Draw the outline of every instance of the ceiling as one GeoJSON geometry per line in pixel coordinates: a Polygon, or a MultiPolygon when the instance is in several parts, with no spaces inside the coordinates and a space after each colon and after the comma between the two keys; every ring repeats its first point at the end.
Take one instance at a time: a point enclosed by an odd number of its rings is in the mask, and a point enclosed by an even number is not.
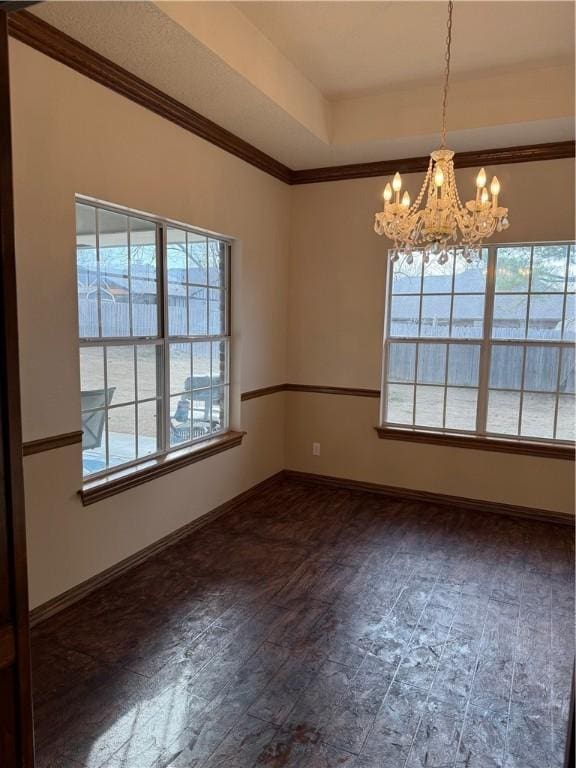
{"type": "MultiPolygon", "coordinates": [[[[35,5],[31,12],[294,169],[373,161],[428,154],[438,143],[440,96],[447,3],[434,1],[354,2],[329,0],[249,2],[90,1],[56,0],[35,5]]],[[[574,2],[518,0],[500,2],[456,0],[454,14],[453,71],[448,112],[450,145],[457,151],[564,140],[574,137],[574,2]]]]}
{"type": "MultiPolygon", "coordinates": [[[[387,2],[369,1],[315,2],[296,0],[285,2],[253,2],[249,0],[234,5],[328,98],[350,97],[408,83],[441,77],[444,66],[444,40],[446,36],[447,2],[387,2]]],[[[456,3],[453,16],[452,73],[456,76],[523,66],[527,63],[572,56],[574,48],[574,4],[570,2],[473,1],[456,3]]]]}

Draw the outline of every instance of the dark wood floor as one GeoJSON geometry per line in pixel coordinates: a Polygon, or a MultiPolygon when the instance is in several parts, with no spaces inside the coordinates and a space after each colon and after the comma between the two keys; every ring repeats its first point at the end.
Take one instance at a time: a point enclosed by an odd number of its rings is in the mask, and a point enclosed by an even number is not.
{"type": "Polygon", "coordinates": [[[284,481],[35,629],[33,659],[38,768],[422,768],[561,768],[574,652],[573,541],[571,529],[407,502],[402,504],[380,497],[284,481]]]}

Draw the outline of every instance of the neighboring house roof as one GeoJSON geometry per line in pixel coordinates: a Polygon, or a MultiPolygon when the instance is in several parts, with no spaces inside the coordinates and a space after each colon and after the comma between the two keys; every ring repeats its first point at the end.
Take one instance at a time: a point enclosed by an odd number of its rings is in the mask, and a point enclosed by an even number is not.
{"type": "MultiPolygon", "coordinates": [[[[458,274],[455,283],[455,292],[474,295],[455,296],[453,319],[460,321],[468,320],[473,321],[483,318],[485,278],[479,269],[470,269],[458,274]]],[[[450,292],[452,288],[452,276],[433,275],[425,277],[424,290],[422,301],[422,318],[427,319],[446,319],[450,310],[450,292]]],[[[395,321],[409,320],[413,318],[419,302],[420,279],[409,276],[399,276],[394,279],[393,288],[393,316],[395,321]],[[419,296],[409,296],[410,292],[419,296]]],[[[543,296],[531,296],[530,319],[556,323],[562,316],[563,293],[550,293],[543,296]]],[[[496,298],[496,317],[503,320],[525,321],[526,313],[526,297],[522,295],[499,293],[496,298]]],[[[574,314],[575,297],[570,293],[567,298],[567,317],[574,314]]]]}
{"type": "MultiPolygon", "coordinates": [[[[156,280],[156,272],[154,268],[141,265],[133,265],[131,271],[131,279],[132,291],[141,295],[150,294],[155,295],[157,291],[156,280]]],[[[117,271],[107,268],[102,275],[102,282],[106,290],[113,295],[127,295],[129,287],[128,277],[124,271],[117,271]]],[[[173,269],[168,271],[169,292],[171,296],[177,296],[186,297],[186,287],[184,283],[186,276],[186,269],[173,269]]],[[[88,293],[95,290],[97,278],[94,269],[78,266],[77,274],[80,292],[88,293]]],[[[190,269],[188,273],[189,283],[205,284],[206,278],[205,270],[197,269],[190,269]]]]}

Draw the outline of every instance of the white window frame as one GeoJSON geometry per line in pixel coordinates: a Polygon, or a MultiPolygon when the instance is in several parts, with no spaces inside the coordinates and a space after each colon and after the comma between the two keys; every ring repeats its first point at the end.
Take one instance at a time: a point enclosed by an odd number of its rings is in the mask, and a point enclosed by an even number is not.
{"type": "MultiPolygon", "coordinates": [[[[98,211],[106,211],[124,216],[129,219],[140,219],[155,225],[156,233],[157,334],[153,336],[139,336],[135,335],[119,336],[79,337],[79,348],[103,347],[104,379],[104,392],[108,391],[107,349],[116,346],[134,346],[134,383],[136,400],[110,405],[106,401],[103,407],[93,411],[105,411],[105,445],[106,467],[97,471],[83,474],[84,483],[145,464],[227,433],[230,428],[230,377],[231,335],[230,325],[231,307],[231,241],[225,237],[180,223],[89,198],[76,195],[75,204],[95,208],[96,223],[96,258],[99,272],[100,257],[98,211]],[[171,335],[169,331],[167,233],[168,228],[222,242],[225,247],[225,271],[223,291],[225,300],[225,312],[223,333],[212,335],[171,335]],[[224,390],[223,415],[220,429],[198,437],[193,437],[193,403],[191,403],[191,439],[170,445],[171,425],[170,401],[178,392],[171,393],[170,372],[170,344],[181,343],[210,343],[211,357],[213,348],[212,341],[224,342],[226,351],[224,381],[220,385],[224,390]],[[138,403],[149,402],[158,402],[157,443],[160,447],[156,452],[125,462],[109,466],[109,411],[129,405],[134,405],[135,446],[138,453],[138,403]],[[137,348],[144,345],[160,348],[160,369],[157,374],[157,396],[138,400],[138,379],[137,348]]],[[[210,413],[212,412],[212,356],[210,361],[210,413]]],[[[101,305],[98,301],[98,330],[102,335],[101,305]]],[[[129,302],[130,331],[132,331],[132,303],[129,302]]],[[[128,227],[128,252],[130,255],[130,227],[128,227]]],[[[130,279],[131,261],[129,256],[128,263],[128,274],[130,279]]],[[[205,285],[207,292],[216,286],[205,285]]],[[[187,312],[188,316],[188,285],[187,281],[187,312]]],[[[209,314],[209,299],[206,307],[209,314]]]]}
{"type": "MultiPolygon", "coordinates": [[[[574,446],[574,441],[559,439],[521,435],[524,394],[533,392],[524,388],[524,378],[527,350],[530,346],[555,348],[559,349],[557,386],[554,392],[538,392],[538,394],[554,394],[556,399],[553,430],[556,434],[562,370],[562,350],[574,346],[574,341],[567,339],[492,339],[491,334],[495,297],[506,293],[496,293],[496,262],[498,248],[526,247],[531,249],[530,262],[530,274],[527,291],[510,292],[527,295],[526,326],[527,331],[530,314],[530,297],[539,293],[549,296],[563,294],[546,292],[530,292],[534,249],[539,246],[557,246],[576,247],[573,241],[542,242],[500,243],[483,245],[482,249],[487,255],[486,281],[484,293],[454,292],[456,269],[452,273],[452,290],[442,295],[450,297],[449,333],[451,327],[455,295],[484,296],[484,314],[481,337],[421,336],[390,336],[392,284],[394,271],[392,262],[388,259],[386,268],[383,348],[379,423],[382,428],[415,433],[428,433],[432,435],[448,435],[471,438],[477,437],[525,443],[544,443],[556,446],[574,446]],[[476,345],[480,348],[476,425],[474,430],[454,429],[416,425],[416,386],[435,386],[418,383],[418,355],[420,345],[438,344],[446,346],[446,369],[443,386],[444,390],[443,422],[445,422],[448,387],[466,389],[463,385],[448,385],[449,345],[476,345]],[[502,390],[520,393],[517,434],[488,431],[487,424],[489,391],[499,388],[489,387],[491,354],[495,346],[524,347],[522,369],[521,388],[517,390],[502,390]],[[412,418],[412,424],[387,421],[388,371],[389,347],[395,343],[415,344],[414,394],[412,418]]],[[[569,256],[567,260],[561,324],[563,329],[565,324],[567,298],[570,293],[568,289],[568,273],[570,261],[569,256]]],[[[419,295],[419,330],[421,327],[422,303],[425,295],[422,283],[419,295]]],[[[457,253],[450,258],[462,258],[457,253]]]]}

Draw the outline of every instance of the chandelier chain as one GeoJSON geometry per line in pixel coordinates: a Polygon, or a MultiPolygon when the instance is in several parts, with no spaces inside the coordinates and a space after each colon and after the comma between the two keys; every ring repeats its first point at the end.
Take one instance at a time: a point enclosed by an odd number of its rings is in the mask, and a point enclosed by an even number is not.
{"type": "Polygon", "coordinates": [[[476,196],[463,203],[460,197],[454,171],[454,152],[446,147],[447,125],[447,106],[449,91],[454,0],[448,0],[445,46],[441,133],[441,148],[432,152],[425,178],[416,199],[412,203],[408,190],[404,189],[401,174],[396,172],[391,183],[387,183],[383,193],[383,209],[375,215],[374,228],[377,234],[384,235],[395,243],[391,253],[392,262],[404,257],[410,265],[417,253],[422,255],[423,263],[427,264],[432,256],[437,256],[438,263],[443,266],[448,260],[450,251],[461,252],[467,262],[481,257],[483,240],[509,227],[508,209],[500,204],[499,198],[501,186],[495,175],[489,185],[485,169],[481,169],[476,178],[476,196]]]}
{"type": "Polygon", "coordinates": [[[441,145],[442,149],[446,147],[446,140],[447,108],[450,72],[451,54],[452,30],[453,0],[449,0],[448,5],[447,33],[446,42],[445,60],[444,83],[443,93],[442,114],[441,145]]]}

